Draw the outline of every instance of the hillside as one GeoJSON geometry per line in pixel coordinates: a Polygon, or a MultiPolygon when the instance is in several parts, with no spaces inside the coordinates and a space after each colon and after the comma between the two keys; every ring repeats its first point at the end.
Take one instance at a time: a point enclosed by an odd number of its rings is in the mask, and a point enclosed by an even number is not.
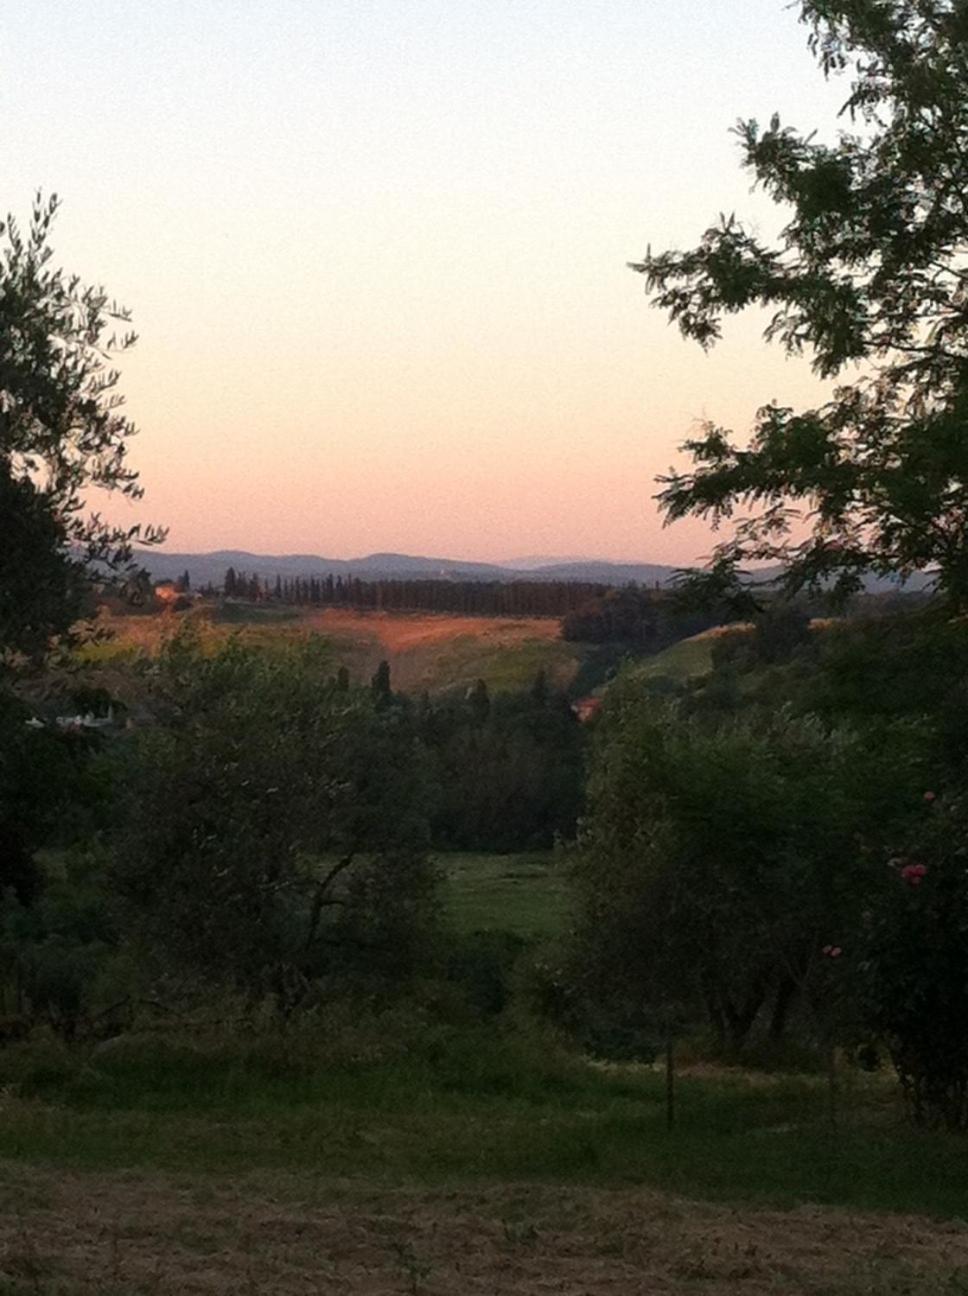
{"type": "Polygon", "coordinates": [[[682,681],[707,674],[712,668],[712,651],[716,641],[724,635],[743,633],[745,627],[723,627],[714,628],[678,642],[635,665],[633,671],[636,678],[644,680],[666,678],[682,681]]]}
{"type": "Polygon", "coordinates": [[[240,550],[221,550],[203,553],[173,552],[157,549],[140,549],[135,555],[154,579],[174,579],[187,570],[194,586],[221,585],[229,567],[269,579],[326,574],[374,579],[434,578],[490,581],[537,580],[580,581],[617,585],[633,582],[650,585],[668,585],[676,571],[675,567],[644,563],[632,564],[591,561],[548,562],[542,565],[521,567],[444,558],[387,553],[376,553],[353,559],[338,559],[312,554],[271,555],[240,550]]]}
{"type": "Polygon", "coordinates": [[[527,688],[541,669],[556,687],[566,688],[573,681],[587,653],[585,646],[561,641],[558,622],[550,618],[517,618],[416,613],[361,612],[348,609],[300,609],[242,604],[203,605],[186,614],[158,612],[135,615],[102,614],[102,624],[111,638],[84,651],[89,663],[119,663],[140,653],[155,654],[165,638],[186,622],[194,624],[213,647],[234,635],[267,648],[315,634],[326,640],[331,650],[334,670],[344,664],[356,680],[368,679],[382,659],[389,661],[394,687],[408,692],[437,691],[470,686],[481,677],[491,692],[527,688]]]}
{"type": "MultiPolygon", "coordinates": [[[[176,579],[187,570],[194,587],[209,585],[221,587],[228,568],[270,580],[329,575],[373,580],[436,579],[474,581],[542,581],[581,582],[619,587],[630,584],[669,588],[682,567],[642,562],[617,562],[589,559],[560,560],[523,558],[518,566],[438,557],[380,552],[352,559],[338,559],[316,554],[290,554],[276,555],[231,549],[206,552],[172,552],[162,549],[138,549],[134,555],[155,580],[176,579]]],[[[862,582],[865,593],[920,592],[932,585],[931,573],[916,573],[903,583],[897,579],[868,575],[862,582]]],[[[779,568],[756,572],[758,582],[779,576],[779,568]]]]}

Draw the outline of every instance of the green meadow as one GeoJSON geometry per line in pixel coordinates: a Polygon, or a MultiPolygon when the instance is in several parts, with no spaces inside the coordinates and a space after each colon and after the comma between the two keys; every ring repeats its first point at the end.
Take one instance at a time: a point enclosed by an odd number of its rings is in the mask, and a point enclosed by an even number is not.
{"type": "Polygon", "coordinates": [[[448,854],[439,858],[443,879],[443,900],[446,918],[458,933],[503,932],[528,940],[557,937],[566,929],[569,912],[565,857],[549,852],[534,852],[514,855],[448,854]]]}

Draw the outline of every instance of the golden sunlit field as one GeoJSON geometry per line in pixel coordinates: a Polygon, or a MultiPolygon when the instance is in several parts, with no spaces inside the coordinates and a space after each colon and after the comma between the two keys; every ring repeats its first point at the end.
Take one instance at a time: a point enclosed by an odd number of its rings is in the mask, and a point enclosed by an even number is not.
{"type": "Polygon", "coordinates": [[[116,662],[143,653],[154,655],[166,638],[188,623],[200,631],[204,642],[215,646],[238,634],[245,641],[266,647],[312,635],[323,637],[332,647],[335,668],[344,664],[356,679],[367,679],[382,659],[389,661],[394,688],[413,691],[469,686],[482,677],[492,691],[527,687],[542,668],[555,687],[566,687],[574,677],[583,658],[582,646],[561,641],[558,619],[457,615],[453,614],[366,612],[340,608],[310,609],[229,603],[222,606],[202,605],[184,614],[166,611],[124,615],[102,611],[100,625],[110,634],[106,641],[85,650],[89,662],[116,662]]]}

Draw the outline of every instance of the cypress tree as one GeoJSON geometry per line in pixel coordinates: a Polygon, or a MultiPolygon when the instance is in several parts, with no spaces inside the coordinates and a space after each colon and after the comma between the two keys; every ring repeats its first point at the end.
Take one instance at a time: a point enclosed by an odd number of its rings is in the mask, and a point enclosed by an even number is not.
{"type": "Polygon", "coordinates": [[[389,664],[386,660],[382,660],[371,680],[371,689],[379,705],[384,705],[391,700],[391,678],[389,664]]]}
{"type": "Polygon", "coordinates": [[[470,693],[470,708],[473,719],[476,724],[483,724],[488,718],[490,711],[490,700],[486,682],[482,679],[478,679],[470,693]]]}

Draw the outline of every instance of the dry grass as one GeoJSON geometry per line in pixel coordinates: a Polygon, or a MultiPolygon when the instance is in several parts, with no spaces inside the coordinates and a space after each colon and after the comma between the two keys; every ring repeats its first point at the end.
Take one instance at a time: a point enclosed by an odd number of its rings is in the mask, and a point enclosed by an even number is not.
{"type": "Polygon", "coordinates": [[[493,688],[528,686],[541,667],[556,685],[565,686],[578,670],[580,651],[560,641],[560,623],[557,619],[398,612],[366,612],[340,608],[302,609],[238,605],[230,605],[231,617],[224,620],[214,606],[201,606],[184,615],[167,611],[136,615],[118,615],[103,609],[100,621],[112,638],[85,654],[89,662],[103,667],[139,653],[155,655],[163,641],[187,621],[195,623],[204,643],[213,649],[235,635],[260,646],[291,642],[312,634],[323,636],[331,644],[335,661],[347,665],[353,678],[366,681],[383,658],[389,662],[394,686],[403,689],[431,689],[466,686],[480,676],[493,688]]]}
{"type": "Polygon", "coordinates": [[[723,1296],[727,1293],[910,1296],[968,1291],[968,1227],[904,1217],[805,1207],[788,1213],[692,1203],[644,1190],[566,1189],[526,1186],[426,1191],[367,1187],[351,1182],[326,1183],[305,1178],[192,1179],[128,1174],[67,1174],[0,1166],[0,1292],[69,1296],[132,1293],[268,1293],[291,1296],[315,1293],[430,1296],[561,1293],[588,1296],[635,1293],[663,1296],[695,1292],[723,1296]]]}
{"type": "MultiPolygon", "coordinates": [[[[293,615],[274,626],[275,632],[285,636],[311,633],[374,640],[389,652],[403,652],[433,644],[440,644],[467,635],[510,643],[526,639],[557,639],[561,624],[556,618],[519,618],[496,616],[474,616],[445,613],[361,611],[341,608],[319,609],[284,609],[293,615]]],[[[174,632],[187,617],[168,611],[119,616],[102,610],[99,620],[119,644],[151,652],[156,650],[165,636],[174,632]]],[[[226,636],[247,630],[244,623],[233,622],[222,624],[207,615],[209,609],[202,607],[187,618],[204,624],[209,633],[226,636]]],[[[264,623],[253,615],[253,629],[264,630],[273,623],[264,623]]]]}
{"type": "Polygon", "coordinates": [[[461,616],[453,614],[362,612],[331,608],[302,618],[319,633],[355,636],[362,634],[374,637],[388,653],[393,654],[445,643],[464,636],[470,636],[509,646],[524,640],[556,640],[560,631],[560,621],[549,618],[517,618],[482,616],[461,616]]]}
{"type": "MultiPolygon", "coordinates": [[[[332,608],[301,615],[300,625],[332,639],[336,645],[350,643],[370,648],[365,660],[359,659],[364,670],[372,669],[380,658],[389,662],[395,687],[407,690],[467,684],[479,673],[493,686],[499,683],[500,668],[523,652],[528,660],[536,648],[540,654],[547,647],[553,652],[559,643],[560,621],[548,618],[519,618],[422,613],[364,612],[332,608]]],[[[568,678],[577,667],[577,662],[569,661],[568,678]]],[[[567,677],[555,682],[567,683],[567,677]]]]}

